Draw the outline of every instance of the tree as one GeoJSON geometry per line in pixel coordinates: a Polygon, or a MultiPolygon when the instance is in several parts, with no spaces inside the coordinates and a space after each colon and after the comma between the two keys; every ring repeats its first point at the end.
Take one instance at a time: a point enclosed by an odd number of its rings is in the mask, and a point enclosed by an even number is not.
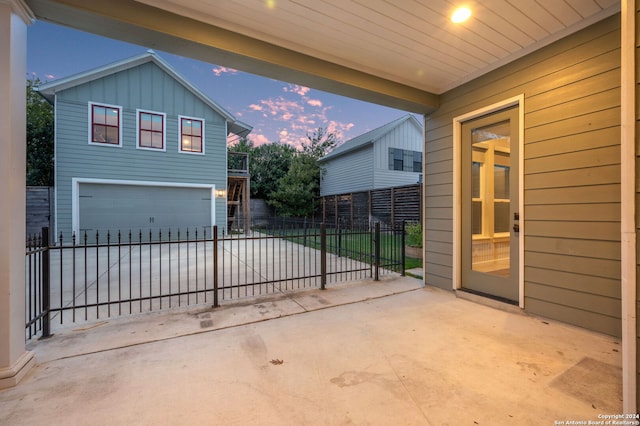
{"type": "Polygon", "coordinates": [[[332,132],[327,132],[325,128],[320,127],[311,134],[307,133],[308,142],[302,146],[302,152],[307,155],[316,160],[320,159],[334,149],[338,142],[337,136],[332,132]]]}
{"type": "Polygon", "coordinates": [[[296,149],[284,143],[277,142],[258,146],[255,150],[255,156],[253,162],[250,164],[252,176],[252,194],[259,198],[268,198],[273,191],[277,190],[278,182],[289,170],[296,153],[296,149]]]}
{"type": "Polygon", "coordinates": [[[52,186],[54,181],[54,129],[53,108],[43,97],[39,95],[35,89],[42,83],[38,78],[27,80],[26,93],[26,117],[27,125],[26,132],[27,158],[26,171],[27,169],[26,181],[27,185],[33,185],[52,186]]]}
{"type": "Polygon", "coordinates": [[[317,172],[317,163],[310,156],[299,154],[294,159],[289,169],[285,175],[278,180],[277,190],[271,192],[268,203],[274,207],[279,215],[290,217],[305,217],[312,216],[315,212],[317,208],[317,201],[316,199],[319,194],[319,176],[317,172]]]}
{"type": "Polygon", "coordinates": [[[274,192],[277,188],[278,181],[287,173],[296,152],[295,148],[279,142],[265,144],[255,147],[252,142],[243,138],[228,148],[232,152],[244,152],[249,153],[249,165],[251,197],[267,199],[270,193],[274,192]]]}
{"type": "Polygon", "coordinates": [[[312,215],[317,211],[320,192],[320,178],[323,171],[316,161],[332,150],[337,143],[336,135],[332,132],[327,133],[324,128],[319,128],[311,135],[307,134],[308,142],[302,146],[302,150],[296,154],[286,174],[278,180],[277,190],[270,193],[269,204],[275,207],[278,214],[291,217],[307,217],[312,215]]]}

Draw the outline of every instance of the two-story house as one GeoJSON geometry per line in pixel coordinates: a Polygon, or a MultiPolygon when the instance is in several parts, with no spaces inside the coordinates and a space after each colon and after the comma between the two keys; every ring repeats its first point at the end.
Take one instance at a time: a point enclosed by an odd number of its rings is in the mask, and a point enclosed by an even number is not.
{"type": "Polygon", "coordinates": [[[178,74],[169,64],[152,51],[82,73],[43,84],[39,88],[40,94],[55,106],[55,232],[68,240],[72,233],[80,235],[86,231],[93,239],[98,231],[102,236],[109,230],[114,236],[118,229],[126,233],[161,229],[165,232],[208,227],[215,225],[226,226],[227,140],[229,133],[245,137],[253,128],[241,122],[178,74]]]}
{"type": "Polygon", "coordinates": [[[419,182],[422,172],[423,127],[413,114],[407,114],[391,122],[347,141],[319,160],[319,163],[323,170],[320,191],[322,196],[355,192],[413,184],[419,182]]]}

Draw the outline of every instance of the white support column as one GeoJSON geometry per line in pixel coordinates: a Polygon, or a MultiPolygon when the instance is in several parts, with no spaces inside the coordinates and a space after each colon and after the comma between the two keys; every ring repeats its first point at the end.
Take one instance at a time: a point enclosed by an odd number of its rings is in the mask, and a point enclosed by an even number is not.
{"type": "Polygon", "coordinates": [[[20,0],[0,0],[0,201],[0,389],[15,386],[34,364],[33,354],[25,350],[25,234],[26,106],[26,73],[27,25],[32,21],[32,16],[25,4],[20,0]]]}
{"type": "Polygon", "coordinates": [[[622,0],[621,7],[621,306],[622,328],[623,412],[631,414],[637,412],[636,399],[637,364],[636,301],[636,230],[635,219],[636,209],[635,205],[636,189],[635,169],[636,165],[635,139],[636,113],[635,90],[636,63],[635,56],[635,38],[636,0],[622,0]]]}

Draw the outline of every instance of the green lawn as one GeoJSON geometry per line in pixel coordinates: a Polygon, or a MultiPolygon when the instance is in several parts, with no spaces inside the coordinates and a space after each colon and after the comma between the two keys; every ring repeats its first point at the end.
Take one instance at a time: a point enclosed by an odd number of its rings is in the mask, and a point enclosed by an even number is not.
{"type": "MultiPolygon", "coordinates": [[[[327,252],[350,258],[368,263],[373,263],[374,244],[371,231],[337,231],[332,229],[327,231],[327,252]]],[[[289,241],[319,250],[321,244],[320,229],[310,228],[305,231],[300,229],[259,230],[274,235],[282,236],[289,241]]],[[[401,250],[401,236],[381,231],[380,238],[380,251],[381,263],[386,264],[400,262],[401,250]]],[[[422,260],[405,257],[405,269],[422,267],[422,260]]]]}
{"type": "Polygon", "coordinates": [[[409,257],[405,257],[405,268],[406,270],[416,268],[422,268],[423,264],[422,259],[411,258],[409,257]]]}

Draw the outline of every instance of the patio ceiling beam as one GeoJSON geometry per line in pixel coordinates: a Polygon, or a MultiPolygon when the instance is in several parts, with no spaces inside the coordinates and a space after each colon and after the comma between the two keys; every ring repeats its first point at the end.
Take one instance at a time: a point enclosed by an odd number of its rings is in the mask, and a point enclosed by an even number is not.
{"type": "Polygon", "coordinates": [[[259,75],[305,86],[349,97],[421,114],[429,114],[439,107],[439,99],[437,95],[402,84],[307,55],[218,27],[131,0],[92,1],[88,0],[27,0],[27,3],[38,19],[128,42],[259,75]]]}

